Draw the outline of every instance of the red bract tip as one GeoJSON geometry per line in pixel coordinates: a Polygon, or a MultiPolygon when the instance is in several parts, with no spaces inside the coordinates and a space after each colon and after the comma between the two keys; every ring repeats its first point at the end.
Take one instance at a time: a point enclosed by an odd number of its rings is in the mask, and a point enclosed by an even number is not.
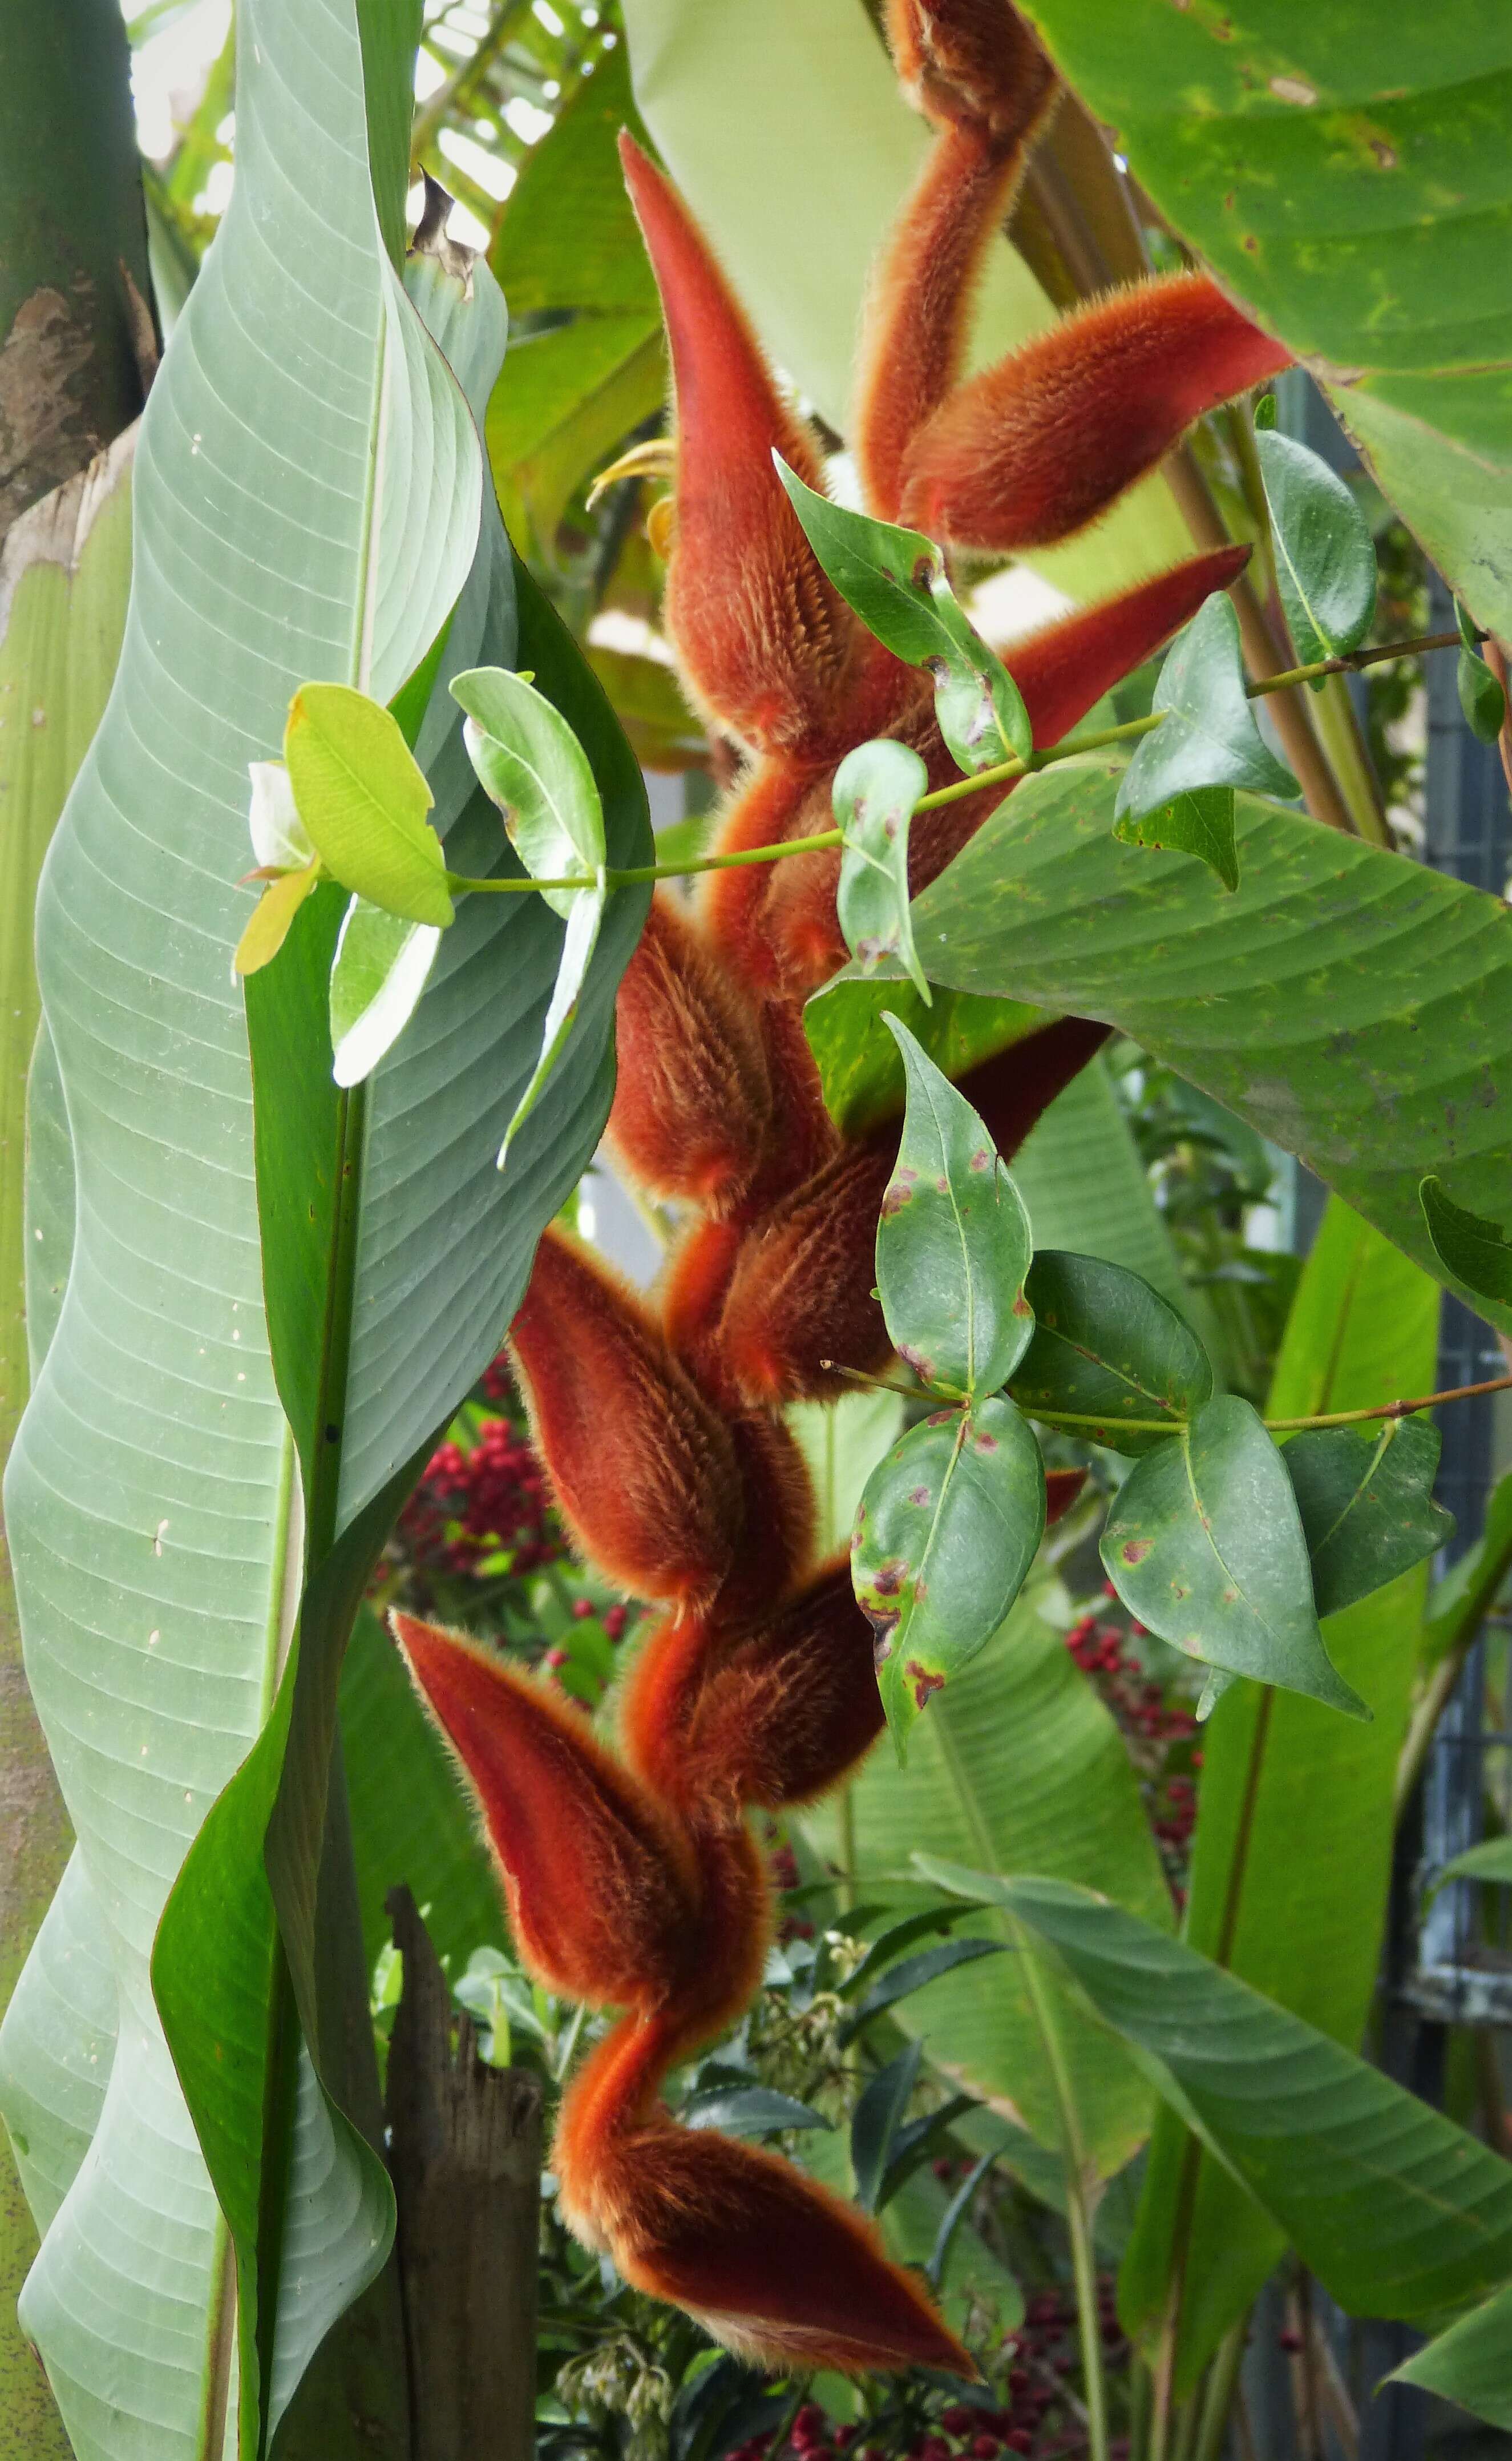
{"type": "Polygon", "coordinates": [[[909,453],[902,517],[932,537],[957,546],[1005,553],[1055,543],[1097,520],[1132,482],[1154,468],[1199,416],[1290,364],[1290,353],[1242,316],[1205,274],[1184,273],[1114,292],[1064,319],[960,389],[920,432],[909,453]]]}
{"type": "Polygon", "coordinates": [[[689,679],[719,725],[762,750],[822,748],[835,735],[838,707],[858,639],[855,619],[819,568],[771,460],[775,450],[811,485],[822,486],[813,443],[806,427],[781,401],[753,332],[712,253],[673,187],[624,134],[620,156],[662,298],[672,365],[677,431],[676,527],[668,568],[663,616],[689,679]]]}
{"type": "Polygon", "coordinates": [[[740,1525],[741,1498],[737,1466],[727,1427],[672,1357],[659,1329],[628,1286],[578,1245],[550,1230],[540,1245],[527,1292],[508,1337],[538,1444],[563,1512],[585,1552],[611,1578],[645,1599],[693,1604],[713,1594],[729,1569],[740,1525]]]}
{"type": "Polygon", "coordinates": [[[853,2372],[930,2365],[969,2378],[978,2371],[914,2280],[884,2254],[874,2228],[849,2207],[775,2155],[705,2130],[679,2130],[643,2090],[650,2054],[629,2042],[605,2050],[623,2066],[623,2117],[615,2118],[593,2070],[604,2059],[599,2053],[567,2097],[554,2152],[564,2210],[581,2236],[610,2250],[620,2273],[632,2286],[683,2306],[717,2340],[757,2364],[777,2370],[832,2367],[853,2372]]]}
{"type": "Polygon", "coordinates": [[[691,1946],[700,1899],[700,1876],[689,1843],[650,1795],[593,1740],[572,1709],[529,1678],[480,1648],[397,1612],[390,1620],[422,1698],[461,1764],[481,1807],[488,1840],[500,1865],[516,1942],[529,1970],[550,1990],[591,2003],[655,2009],[688,1986],[691,1946]]]}
{"type": "Polygon", "coordinates": [[[979,125],[990,130],[1002,142],[1016,142],[1032,129],[1056,93],[1055,73],[1031,31],[1008,0],[888,0],[885,31],[901,82],[910,101],[940,126],[979,125]]]}
{"type": "Polygon", "coordinates": [[[1046,1470],[1046,1528],[1054,1526],[1075,1503],[1085,1486],[1087,1471],[1080,1468],[1061,1468],[1046,1470]]]}
{"type": "Polygon", "coordinates": [[[1037,749],[1059,742],[1108,690],[1145,660],[1196,613],[1208,595],[1230,587],[1247,563],[1249,547],[1235,544],[1188,560],[1115,597],[1066,616],[999,651],[1025,700],[1037,749]]]}
{"type": "Polygon", "coordinates": [[[773,2370],[829,2367],[852,2373],[926,2365],[970,2377],[975,2365],[909,2276],[889,2260],[861,2215],[768,2151],[714,2135],[653,2126],[626,2147],[619,2169],[630,2194],[631,2214],[614,2247],[620,2270],[634,2286],[683,2304],[718,2342],[773,2370]]]}

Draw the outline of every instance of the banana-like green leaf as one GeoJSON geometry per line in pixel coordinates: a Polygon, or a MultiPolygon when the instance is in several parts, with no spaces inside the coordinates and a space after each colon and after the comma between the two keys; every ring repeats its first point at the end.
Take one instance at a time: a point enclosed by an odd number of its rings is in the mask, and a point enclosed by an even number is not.
{"type": "MultiPolygon", "coordinates": [[[[32,927],[37,874],[70,784],[106,702],[123,630],[130,571],[130,473],[137,432],[132,427],[96,461],[11,524],[0,559],[0,709],[26,715],[0,734],[0,1462],[8,1451],[29,1385],[28,1322],[33,1366],[46,1348],[57,1302],[46,1305],[52,1281],[59,1301],[72,1237],[72,1202],[62,1219],[22,1218],[28,1077],[38,1030],[32,927]]],[[[69,1830],[35,1719],[26,1700],[5,1539],[0,1535],[0,1668],[11,1852],[0,1884],[0,2009],[6,2005],[69,1854],[69,1830]]],[[[66,2448],[54,2406],[14,2318],[14,2303],[36,2249],[36,2235],[14,2170],[0,2145],[0,2411],[27,2454],[50,2461],[66,2448]]],[[[47,1133],[68,1144],[60,1099],[48,1112],[47,1133]]],[[[50,1044],[42,1065],[55,1087],[50,1044]]],[[[56,157],[48,157],[51,178],[61,177],[56,157]]]]}
{"type": "Polygon", "coordinates": [[[642,135],[623,46],[602,56],[541,141],[527,153],[499,222],[489,257],[517,319],[564,319],[513,343],[510,374],[490,404],[486,438],[501,501],[518,537],[547,550],[562,512],[575,490],[665,398],[666,364],[656,287],[626,191],[616,144],[622,127],[642,135]]]}
{"type": "MultiPolygon", "coordinates": [[[[1408,1252],[1443,1279],[1418,1202],[1418,1182],[1437,1170],[1457,1202],[1497,1220],[1512,1220],[1512,916],[1500,899],[1246,794],[1237,798],[1242,885],[1230,895],[1194,866],[1154,864],[1109,834],[1118,768],[1092,755],[1027,778],[914,906],[915,943],[931,982],[1107,1019],[1292,1152],[1408,1252]]],[[[1471,1305],[1512,1331],[1512,1307],[1463,1291],[1471,1305]]]]}
{"type": "MultiPolygon", "coordinates": [[[[624,12],[636,98],[661,155],[726,268],[773,358],[840,435],[847,432],[853,353],[868,275],[931,142],[929,129],[905,103],[871,11],[857,0],[625,0],[624,12]]],[[[1157,476],[1134,490],[1090,536],[1026,559],[1073,598],[1099,598],[1191,553],[1191,538],[1164,481],[1157,476]]],[[[978,294],[969,365],[984,366],[1054,322],[1056,311],[1015,250],[1005,243],[990,247],[978,294]]]]}
{"type": "MultiPolygon", "coordinates": [[[[1111,1716],[1069,1655],[1060,1632],[1044,1619],[1045,1583],[1033,1577],[999,1634],[938,1694],[910,1735],[907,1766],[900,1769],[887,1750],[874,1753],[852,1788],[858,1885],[866,1896],[907,1873],[907,1852],[913,1849],[1002,1872],[1052,1869],[1113,1893],[1154,1924],[1171,1921],[1170,1900],[1124,1745],[1111,1716]]],[[[1053,2148],[1059,2143],[1056,2106],[1017,1955],[1008,1955],[945,1975],[891,2012],[905,2030],[926,2040],[931,2061],[947,2077],[1004,2110],[1053,2148]]],[[[1118,2170],[1147,2131],[1151,2108],[1146,2087],[1125,2053],[1084,2017],[1053,1980],[1091,2158],[1104,2177],[1118,2170]]],[[[1007,1940],[1011,1935],[990,1916],[976,1916],[971,1931],[1007,1940]]],[[[810,1815],[815,1834],[825,1838],[833,1813],[810,1815]]]]}
{"type": "MultiPolygon", "coordinates": [[[[1361,1692],[1374,1713],[1373,1723],[1345,1718],[1299,1695],[1237,1683],[1207,1724],[1186,1927],[1187,1942],[1352,2051],[1358,2045],[1374,1992],[1391,1854],[1394,1777],[1405,1725],[1428,1572],[1422,1566],[1324,1623],[1325,1640],[1339,1673],[1361,1692]]],[[[1354,1407],[1432,1382],[1439,1306],[1437,1285],[1340,1202],[1331,1201],[1295,1294],[1267,1404],[1273,1416],[1301,1416],[1354,1407]]],[[[1119,2285],[1123,2320],[1141,2339],[1156,2333],[1164,2313],[1179,2214],[1189,2215],[1176,2359],[1178,2386],[1188,2388],[1229,2327],[1246,2312],[1282,2249],[1281,2232],[1225,2169],[1195,2144],[1173,2112],[1159,2114],[1137,2224],[1119,2285]]]]}
{"type": "Polygon", "coordinates": [[[1512,30],[1500,17],[1416,11],[1393,31],[1389,62],[1379,55],[1381,21],[1365,0],[1328,0],[1303,11],[1287,0],[1252,0],[1240,15],[1136,0],[1112,14],[1097,0],[1029,0],[1028,11],[1073,83],[1100,119],[1112,124],[1132,169],[1172,225],[1212,262],[1227,289],[1323,376],[1339,416],[1368,454],[1380,482],[1483,624],[1504,636],[1512,628],[1512,433],[1505,390],[1511,353],[1501,277],[1502,244],[1512,213],[1512,30]]]}
{"type": "Polygon", "coordinates": [[[1097,2016],[1130,2046],[1163,2096],[1273,2216],[1327,2290],[1349,2314],[1412,2320],[1437,2317],[1501,2286],[1512,2273],[1512,2171],[1503,2158],[1362,2060],[1182,1943],[1090,1891],[1040,1876],[991,1881],[966,1871],[955,1876],[964,1890],[999,1899],[1042,1939],[1097,2016]]]}
{"type": "MultiPolygon", "coordinates": [[[[252,1009],[259,1065],[256,1177],[246,1029],[228,958],[245,915],[245,762],[276,753],[292,690],[312,675],[394,696],[461,598],[450,643],[455,666],[498,653],[510,605],[507,552],[495,529],[478,557],[481,454],[466,403],[388,267],[369,179],[357,13],[349,0],[247,0],[239,17],[238,184],[220,237],[179,327],[142,430],[137,494],[138,559],[120,682],[49,861],[39,958],[78,1165],[78,1243],[58,1330],[17,1448],[7,1493],[32,1681],[109,1942],[121,2001],[121,2038],[95,2143],[49,2233],[25,2300],[82,2461],[219,2461],[233,2374],[245,2452],[262,2449],[319,2338],[384,2256],[390,2194],[351,2086],[340,2083],[314,1970],[315,1876],[334,1877],[328,1787],[336,1665],[364,1566],[408,1468],[498,1342],[540,1230],[594,1142],[608,1098],[613,949],[602,955],[583,1071],[562,1070],[506,1195],[492,1168],[500,1119],[556,971],[558,929],[531,899],[455,928],[403,1046],[359,1094],[331,1084],[323,977],[344,900],[312,896],[252,1009]],[[305,1269],[342,1192],[344,1270],[305,1269]],[[224,2211],[235,2243],[240,2363],[224,2331],[232,2275],[224,2211]],[[292,1632],[305,1550],[316,1577],[292,1632]]],[[[438,687],[418,754],[464,868],[498,859],[438,687]]],[[[482,280],[441,339],[462,385],[485,392],[501,339],[496,296],[482,280]]],[[[619,795],[620,847],[645,851],[644,811],[619,795]]],[[[537,672],[570,663],[543,618],[537,672]]],[[[434,324],[445,307],[423,262],[415,281],[434,324]]],[[[617,962],[640,920],[625,900],[617,962]]]]}

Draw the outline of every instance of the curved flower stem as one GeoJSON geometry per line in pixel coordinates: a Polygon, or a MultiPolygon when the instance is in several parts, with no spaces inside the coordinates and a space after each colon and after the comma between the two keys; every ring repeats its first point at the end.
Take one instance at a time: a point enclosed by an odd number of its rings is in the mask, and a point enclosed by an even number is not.
{"type": "MultiPolygon", "coordinates": [[[[1145,736],[1161,724],[1163,712],[1071,738],[1023,760],[1013,759],[979,771],[922,797],[915,811],[931,810],[1080,755],[1145,736]]],[[[680,863],[606,869],[604,884],[612,888],[778,861],[793,855],[839,848],[844,833],[835,828],[803,837],[680,863]]],[[[1457,631],[1363,650],[1306,665],[1246,685],[1246,696],[1255,699],[1315,679],[1355,671],[1378,662],[1460,645],[1457,631]]],[[[452,893],[512,893],[586,888],[599,885],[591,872],[541,880],[524,876],[484,879],[447,872],[446,883],[452,893]]]]}

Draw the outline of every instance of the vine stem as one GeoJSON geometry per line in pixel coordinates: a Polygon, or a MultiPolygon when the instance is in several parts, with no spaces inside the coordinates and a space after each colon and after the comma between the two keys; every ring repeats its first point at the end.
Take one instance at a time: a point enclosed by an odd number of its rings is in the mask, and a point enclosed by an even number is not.
{"type": "MultiPolygon", "coordinates": [[[[836,849],[843,845],[843,831],[836,828],[803,837],[675,864],[607,868],[602,875],[583,873],[547,879],[528,877],[479,878],[447,872],[446,885],[453,893],[522,893],[588,888],[601,885],[612,888],[698,875],[709,871],[774,862],[803,853],[836,849]]],[[[1123,722],[979,771],[922,797],[914,810],[926,812],[1085,753],[1142,737],[1161,724],[1164,713],[1123,722]]],[[[1459,646],[1459,633],[1447,632],[1365,649],[1299,667],[1246,683],[1246,697],[1259,698],[1317,678],[1353,672],[1378,662],[1459,646]]]]}
{"type": "Polygon", "coordinates": [[[1088,2434],[1088,2461],[1109,2461],[1107,2393],[1097,2300],[1096,2261],[1086,2190],[1086,2163],[1079,2114],[1061,2031],[1047,1980],[1033,1948],[1017,1918],[1011,1916],[1028,1996],[1046,2056],[1060,2124],[1074,2280],[1076,2299],[1088,2434]]]}
{"type": "MultiPolygon", "coordinates": [[[[1432,1407],[1512,1388],[1512,1374],[1408,1400],[1398,1400],[1346,1411],[1263,1420],[1262,1423],[1271,1433],[1288,1433],[1404,1418],[1432,1407]]],[[[1027,1414],[1044,1424],[1059,1428],[1116,1429],[1124,1432],[1174,1435],[1184,1432],[1190,1423],[1182,1419],[1140,1420],[1035,1409],[1027,1414]]],[[[950,1388],[916,1388],[862,1373],[828,1359],[820,1361],[823,1369],[873,1389],[890,1391],[911,1400],[937,1398],[954,1404],[969,1398],[950,1388]]]]}

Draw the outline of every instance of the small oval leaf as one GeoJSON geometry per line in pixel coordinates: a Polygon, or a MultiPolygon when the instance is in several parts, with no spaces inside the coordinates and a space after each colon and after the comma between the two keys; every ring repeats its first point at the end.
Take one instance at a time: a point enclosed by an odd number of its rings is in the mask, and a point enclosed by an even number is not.
{"type": "Polygon", "coordinates": [[[1128,1455],[1141,1455],[1162,1441],[1161,1433],[1126,1431],[1121,1421],[1169,1420],[1173,1432],[1212,1396],[1212,1368],[1199,1338],[1171,1306],[1142,1277],[1098,1257],[1047,1250],[1034,1256],[1026,1286],[1035,1321],[1032,1339],[1010,1382],[1013,1400],[1029,1416],[1067,1414],[1097,1423],[1069,1432],[1128,1455]]]}
{"type": "Polygon", "coordinates": [[[1432,1498],[1442,1439],[1431,1420],[1425,1416],[1387,1422],[1379,1427],[1318,1428],[1298,1433],[1284,1444],[1280,1455],[1295,1493],[1311,1561],[1315,1602],[1320,1618],[1333,1614],[1380,1588],[1446,1544],[1455,1529],[1454,1517],[1432,1498]]]}
{"type": "Polygon", "coordinates": [[[270,883],[260,897],[239,941],[233,959],[233,975],[245,977],[259,971],[279,952],[302,903],[318,883],[322,875],[318,858],[304,869],[287,871],[270,883]]]}
{"type": "Polygon", "coordinates": [[[1364,640],[1374,618],[1377,582],[1374,546],[1368,524],[1350,488],[1314,451],[1273,430],[1260,430],[1254,439],[1270,516],[1278,591],[1298,662],[1307,664],[1352,652],[1364,640]]]}
{"type": "Polygon", "coordinates": [[[917,753],[892,738],[880,738],[858,745],[841,763],[832,784],[834,817],[844,837],[837,899],[838,919],[848,948],[868,972],[885,955],[899,956],[927,1007],[932,996],[916,953],[909,912],[908,860],[909,826],[915,805],[927,788],[927,770],[917,753]]]}
{"type": "Polygon", "coordinates": [[[1164,721],[1141,739],[1120,781],[1116,802],[1116,817],[1138,819],[1195,789],[1229,785],[1292,799],[1298,790],[1292,774],[1268,751],[1259,734],[1245,688],[1237,616],[1226,594],[1214,592],[1168,652],[1155,689],[1153,707],[1164,721]]]}
{"type": "Polygon", "coordinates": [[[911,1726],[933,1694],[968,1662],[1002,1624],[1032,1565],[1044,1528],[1044,1474],[1033,1430],[1011,1402],[994,1397],[967,1412],[941,1412],[910,1429],[873,1472],[862,1494],[853,1537],[852,1574],[857,1599],[874,1627],[880,1693],[901,1758],[911,1726]]]}
{"type": "Polygon", "coordinates": [[[1033,747],[1031,725],[1022,696],[1003,662],[975,631],[950,588],[940,548],[925,535],[840,505],[806,486],[777,454],[776,467],[815,555],[833,585],[877,638],[905,662],[930,670],[936,684],[936,714],[942,734],[956,762],[967,774],[1014,759],[1028,760],[1033,747]]]}
{"type": "Polygon", "coordinates": [[[1102,1561],[1124,1605],[1149,1629],[1200,1662],[1312,1697],[1355,1717],[1370,1718],[1369,1708],[1334,1670],[1325,1649],[1313,1599],[1308,1548],[1297,1505],[1277,1447],[1249,1403],[1224,1394],[1203,1405],[1183,1435],[1165,1440],[1137,1463],[1111,1509],[1101,1544],[1102,1561]]]}
{"type": "Polygon", "coordinates": [[[1034,1319],[1023,1290],[1033,1250],[1030,1224],[1021,1200],[979,1115],[927,1057],[906,1027],[888,1011],[884,1016],[904,1058],[907,1107],[895,1173],[884,1194],[875,1247],[879,1290],[889,1335],[901,1355],[923,1379],[972,1396],[992,1393],[1001,1387],[1030,1342],[1034,1319]]]}
{"type": "Polygon", "coordinates": [[[425,817],[432,804],[431,790],[391,712],[364,694],[337,684],[309,683],[301,687],[290,705],[284,750],[300,820],[330,873],[344,887],[393,914],[444,929],[455,917],[440,842],[425,817]]]}
{"type": "MultiPolygon", "coordinates": [[[[607,857],[602,802],[586,754],[562,713],[522,676],[499,668],[470,670],[452,678],[450,689],[465,715],[464,743],[479,782],[503,815],[506,833],[525,869],[539,881],[600,875],[607,857]]],[[[578,889],[543,889],[545,900],[564,922],[570,919],[578,889]]]]}

